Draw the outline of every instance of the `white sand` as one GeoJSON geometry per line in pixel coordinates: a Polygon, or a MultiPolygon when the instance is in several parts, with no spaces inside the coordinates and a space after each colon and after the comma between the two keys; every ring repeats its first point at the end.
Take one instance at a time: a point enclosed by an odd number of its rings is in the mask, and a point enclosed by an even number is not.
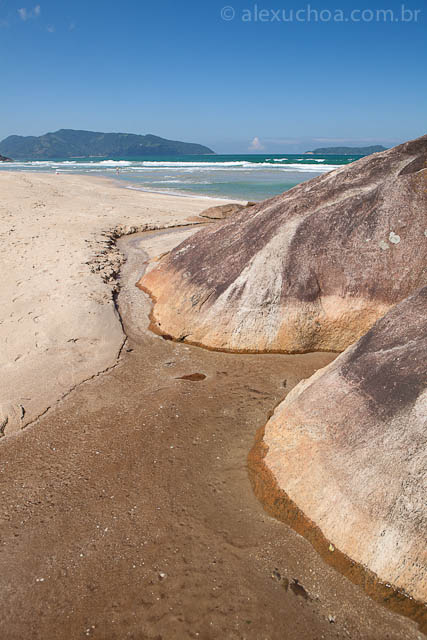
{"type": "Polygon", "coordinates": [[[116,312],[112,294],[116,286],[115,274],[120,268],[122,257],[113,242],[116,237],[133,231],[181,225],[208,207],[225,201],[161,195],[121,188],[106,179],[82,176],[6,172],[0,174],[1,301],[0,314],[0,430],[9,435],[34,421],[78,384],[116,365],[126,339],[116,312]]]}

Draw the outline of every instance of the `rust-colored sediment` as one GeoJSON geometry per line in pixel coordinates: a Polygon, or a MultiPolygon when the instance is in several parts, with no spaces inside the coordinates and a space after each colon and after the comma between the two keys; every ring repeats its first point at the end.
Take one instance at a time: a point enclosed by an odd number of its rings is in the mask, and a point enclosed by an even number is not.
{"type": "Polygon", "coordinates": [[[278,485],[272,473],[268,468],[264,461],[268,448],[264,441],[265,425],[256,432],[255,443],[248,456],[248,469],[250,481],[255,494],[268,514],[285,523],[310,542],[314,548],[327,563],[356,585],[362,587],[367,594],[375,601],[384,605],[394,612],[412,619],[418,624],[421,631],[427,634],[427,608],[425,603],[416,600],[404,592],[392,586],[388,587],[379,579],[377,575],[366,567],[357,563],[335,547],[333,551],[330,550],[331,542],[323,534],[320,528],[301,511],[296,504],[278,485]]]}

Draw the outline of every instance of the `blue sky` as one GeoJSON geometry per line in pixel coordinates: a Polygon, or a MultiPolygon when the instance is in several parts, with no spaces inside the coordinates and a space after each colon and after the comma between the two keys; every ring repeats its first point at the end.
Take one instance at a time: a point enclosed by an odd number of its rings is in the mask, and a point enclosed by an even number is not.
{"type": "Polygon", "coordinates": [[[255,3],[244,0],[162,0],[122,0],[118,3],[107,0],[0,0],[0,44],[2,91],[0,111],[0,139],[11,134],[36,135],[62,128],[148,133],[207,144],[219,152],[299,152],[316,146],[383,143],[387,146],[426,133],[427,106],[427,6],[424,0],[406,0],[405,10],[419,13],[402,13],[402,2],[362,0],[332,2],[325,0],[268,0],[255,3]],[[393,23],[390,14],[377,20],[376,9],[393,11],[393,23]]]}

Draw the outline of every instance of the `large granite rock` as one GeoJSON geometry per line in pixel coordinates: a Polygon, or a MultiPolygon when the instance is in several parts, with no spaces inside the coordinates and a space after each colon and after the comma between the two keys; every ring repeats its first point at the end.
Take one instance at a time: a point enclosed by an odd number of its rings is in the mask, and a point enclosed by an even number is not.
{"type": "Polygon", "coordinates": [[[425,535],[427,530],[426,484],[427,472],[426,430],[427,424],[427,286],[388,312],[370,331],[329,365],[298,385],[277,408],[265,428],[263,442],[258,444],[250,459],[259,477],[254,482],[258,495],[274,514],[281,517],[281,509],[289,510],[289,500],[296,504],[310,523],[317,526],[334,547],[373,572],[383,581],[399,588],[420,601],[427,601],[427,559],[425,535]],[[257,453],[264,466],[263,471],[257,463],[257,453]]]}
{"type": "Polygon", "coordinates": [[[139,285],[154,298],[153,325],[162,333],[212,348],[245,351],[305,352],[313,350],[342,350],[359,338],[390,308],[426,282],[427,135],[384,152],[369,156],[297,186],[289,191],[205,228],[178,246],[141,280],[139,285]]]}

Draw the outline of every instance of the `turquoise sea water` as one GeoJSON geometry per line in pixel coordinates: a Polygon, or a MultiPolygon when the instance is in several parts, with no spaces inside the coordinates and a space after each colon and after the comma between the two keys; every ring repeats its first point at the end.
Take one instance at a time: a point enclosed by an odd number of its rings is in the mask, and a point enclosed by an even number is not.
{"type": "Polygon", "coordinates": [[[217,155],[170,157],[116,158],[88,158],[18,161],[10,163],[0,163],[0,171],[29,171],[59,173],[73,173],[105,176],[119,180],[122,185],[130,188],[160,192],[258,201],[283,192],[299,183],[358,159],[361,156],[322,156],[298,154],[275,154],[251,155],[217,155]]]}

